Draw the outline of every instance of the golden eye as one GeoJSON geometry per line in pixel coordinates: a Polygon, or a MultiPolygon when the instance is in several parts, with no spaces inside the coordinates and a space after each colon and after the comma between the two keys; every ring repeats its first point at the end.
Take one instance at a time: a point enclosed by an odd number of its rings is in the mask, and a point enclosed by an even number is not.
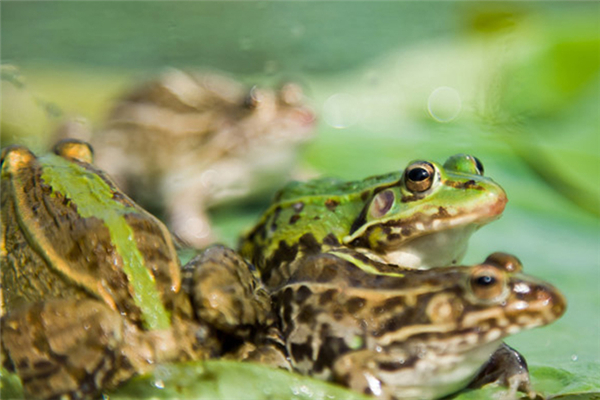
{"type": "Polygon", "coordinates": [[[473,294],[477,299],[489,302],[494,302],[503,296],[506,292],[506,276],[502,271],[495,267],[487,265],[480,265],[473,270],[469,279],[470,288],[473,294]]]}
{"type": "Polygon", "coordinates": [[[370,216],[375,219],[381,218],[383,216],[391,209],[394,203],[395,199],[395,195],[393,191],[389,189],[380,192],[375,195],[371,203],[369,211],[370,216]]]}
{"type": "Polygon", "coordinates": [[[412,163],[405,171],[405,182],[407,189],[413,192],[422,192],[430,189],[434,181],[435,169],[431,163],[423,161],[412,163]]]}
{"type": "Polygon", "coordinates": [[[25,147],[21,145],[10,145],[2,150],[0,159],[0,163],[4,169],[5,162],[6,160],[6,168],[12,168],[17,169],[25,167],[35,160],[35,156],[30,150],[25,147]]]}
{"type": "Polygon", "coordinates": [[[53,149],[54,153],[64,158],[72,159],[91,164],[93,161],[93,150],[91,146],[86,142],[75,139],[65,139],[60,141],[55,145],[53,149]]]}

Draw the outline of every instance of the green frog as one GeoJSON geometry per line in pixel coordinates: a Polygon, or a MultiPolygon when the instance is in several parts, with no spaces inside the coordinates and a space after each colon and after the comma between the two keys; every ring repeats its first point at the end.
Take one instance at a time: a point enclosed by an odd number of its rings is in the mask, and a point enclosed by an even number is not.
{"type": "Polygon", "coordinates": [[[352,249],[375,261],[413,268],[422,268],[458,264],[465,253],[469,237],[483,225],[498,218],[504,209],[507,199],[503,189],[485,175],[482,163],[471,155],[459,154],[449,158],[443,165],[430,161],[416,161],[409,164],[404,171],[398,171],[357,181],[346,182],[327,178],[304,182],[292,182],[281,190],[255,227],[241,240],[240,253],[255,264],[268,284],[275,285],[285,281],[290,274],[285,265],[304,254],[333,249],[352,249]]]}
{"type": "Polygon", "coordinates": [[[250,334],[251,327],[267,322],[270,305],[266,292],[256,283],[255,274],[232,250],[214,246],[181,268],[172,239],[164,225],[122,193],[105,174],[92,165],[92,148],[85,143],[68,139],[57,144],[52,153],[37,157],[23,146],[11,146],[2,152],[1,214],[2,230],[0,249],[2,297],[1,310],[2,364],[21,378],[26,397],[47,398],[87,398],[97,396],[100,391],[112,388],[136,374],[146,372],[161,362],[204,359],[221,355],[223,337],[241,341],[250,334]]]}
{"type": "Polygon", "coordinates": [[[551,323],[564,313],[567,304],[560,292],[549,284],[523,274],[521,262],[511,254],[493,253],[483,263],[471,266],[455,266],[426,269],[401,269],[366,258],[359,252],[347,249],[342,252],[317,253],[296,259],[290,266],[291,273],[288,281],[271,290],[280,321],[281,335],[294,370],[307,375],[335,381],[357,391],[385,399],[433,399],[448,395],[468,386],[477,387],[494,380],[508,387],[511,399],[520,390],[532,395],[526,364],[520,354],[502,343],[502,339],[518,332],[551,323]]]}

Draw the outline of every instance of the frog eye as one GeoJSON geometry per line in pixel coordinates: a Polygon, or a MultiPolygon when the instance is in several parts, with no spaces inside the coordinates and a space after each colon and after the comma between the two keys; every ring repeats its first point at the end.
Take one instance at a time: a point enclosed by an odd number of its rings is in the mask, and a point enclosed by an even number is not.
{"type": "Polygon", "coordinates": [[[25,147],[20,145],[12,145],[3,149],[1,153],[0,160],[0,165],[4,166],[6,160],[7,166],[11,166],[17,168],[19,168],[31,162],[35,159],[35,155],[31,151],[25,147]]]}
{"type": "Polygon", "coordinates": [[[478,299],[487,302],[493,302],[503,297],[507,289],[506,275],[499,269],[493,266],[483,264],[475,268],[469,278],[469,284],[472,294],[478,299]]]}
{"type": "Polygon", "coordinates": [[[458,154],[450,157],[443,165],[444,169],[467,174],[475,175],[479,175],[483,176],[484,172],[484,168],[482,163],[478,158],[471,155],[465,154],[458,154]]]}
{"type": "Polygon", "coordinates": [[[375,195],[371,203],[369,210],[369,214],[372,218],[376,219],[380,218],[386,214],[392,207],[394,203],[395,199],[395,195],[393,191],[389,189],[380,192],[375,195]]]}
{"type": "Polygon", "coordinates": [[[419,161],[410,165],[405,172],[405,182],[407,189],[413,192],[422,192],[430,189],[434,181],[435,169],[431,163],[423,161],[419,161]]]}
{"type": "Polygon", "coordinates": [[[87,143],[79,140],[73,139],[65,139],[60,141],[55,145],[53,149],[54,153],[62,157],[79,161],[91,164],[93,161],[93,150],[91,146],[87,143]]]}
{"type": "Polygon", "coordinates": [[[244,107],[251,110],[259,107],[264,100],[265,94],[259,89],[254,85],[244,99],[244,104],[243,102],[244,107]]]}
{"type": "Polygon", "coordinates": [[[479,175],[484,175],[484,169],[483,165],[479,159],[477,157],[471,156],[473,159],[479,175]]]}

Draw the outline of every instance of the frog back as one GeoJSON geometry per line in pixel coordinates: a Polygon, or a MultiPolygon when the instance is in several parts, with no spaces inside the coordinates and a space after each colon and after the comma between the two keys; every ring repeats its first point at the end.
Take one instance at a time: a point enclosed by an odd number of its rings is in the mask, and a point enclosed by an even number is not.
{"type": "MultiPolygon", "coordinates": [[[[178,261],[174,246],[167,230],[162,223],[142,209],[117,189],[109,178],[90,164],[92,157],[69,152],[68,146],[56,147],[56,154],[50,154],[37,158],[25,147],[15,147],[4,150],[2,166],[2,282],[6,307],[10,309],[21,304],[53,298],[75,298],[96,297],[133,320],[151,319],[139,306],[145,302],[151,307],[169,303],[179,290],[180,281],[178,261]]],[[[144,322],[156,327],[166,324],[166,312],[158,311],[160,322],[144,322]]]]}
{"type": "Polygon", "coordinates": [[[251,260],[262,270],[273,264],[294,259],[299,252],[303,253],[322,250],[324,246],[328,248],[338,246],[344,237],[350,233],[357,218],[376,192],[398,183],[403,176],[400,171],[356,181],[344,181],[333,178],[321,178],[305,182],[292,181],[276,194],[272,204],[254,228],[241,239],[240,250],[242,255],[251,260]]]}

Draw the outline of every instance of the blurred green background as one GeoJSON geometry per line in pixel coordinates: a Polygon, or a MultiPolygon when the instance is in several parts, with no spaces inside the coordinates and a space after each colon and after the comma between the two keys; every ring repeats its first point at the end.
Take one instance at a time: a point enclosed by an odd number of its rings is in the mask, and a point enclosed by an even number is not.
{"type": "MultiPolygon", "coordinates": [[[[535,382],[553,394],[599,389],[593,383],[600,370],[600,4],[596,2],[161,2],[1,2],[2,146],[18,142],[40,151],[49,147],[49,134],[63,118],[81,114],[97,124],[104,116],[113,97],[139,77],[150,76],[168,66],[184,68],[211,68],[227,72],[245,82],[274,84],[291,79],[302,83],[319,117],[317,138],[303,150],[302,165],[320,173],[352,179],[403,168],[410,160],[426,158],[441,162],[454,153],[472,153],[481,159],[488,174],[504,187],[510,200],[503,217],[474,236],[466,262],[477,262],[493,251],[508,251],[520,257],[527,272],[556,284],[570,301],[566,316],[551,326],[526,332],[508,340],[536,367],[535,382]]],[[[239,207],[214,210],[214,216],[225,243],[233,244],[240,230],[250,225],[260,210],[239,207]]]]}

